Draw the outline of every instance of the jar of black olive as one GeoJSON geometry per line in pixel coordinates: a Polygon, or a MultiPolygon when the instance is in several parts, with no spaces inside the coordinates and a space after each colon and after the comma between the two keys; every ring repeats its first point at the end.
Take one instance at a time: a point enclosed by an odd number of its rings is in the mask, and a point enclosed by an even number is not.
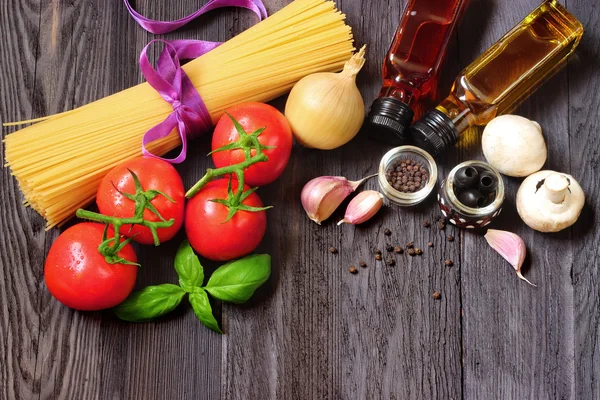
{"type": "Polygon", "coordinates": [[[451,223],[463,228],[478,228],[487,226],[501,213],[505,195],[505,187],[501,175],[496,169],[486,162],[473,160],[464,162],[453,168],[447,177],[441,184],[438,196],[438,201],[442,215],[451,223]]]}

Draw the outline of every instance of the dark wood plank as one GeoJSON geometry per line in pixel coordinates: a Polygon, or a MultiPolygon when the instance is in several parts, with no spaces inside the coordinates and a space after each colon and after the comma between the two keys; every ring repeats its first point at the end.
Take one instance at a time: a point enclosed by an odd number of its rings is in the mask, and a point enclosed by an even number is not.
{"type": "Polygon", "coordinates": [[[569,145],[572,175],[580,182],[586,194],[586,205],[578,223],[573,230],[571,277],[574,288],[575,328],[574,337],[575,367],[575,397],[579,399],[590,398],[600,398],[600,318],[600,274],[598,270],[598,243],[600,243],[600,233],[598,229],[600,204],[598,196],[600,192],[600,166],[598,160],[600,149],[597,132],[600,128],[600,95],[598,91],[600,84],[600,9],[596,3],[590,7],[590,2],[578,0],[568,0],[567,5],[585,26],[585,33],[576,56],[568,66],[569,126],[569,145]]]}
{"type": "MultiPolygon", "coordinates": [[[[0,399],[33,398],[39,387],[35,379],[37,354],[39,346],[39,295],[38,288],[41,277],[40,262],[43,258],[44,225],[32,210],[25,210],[21,205],[23,199],[8,169],[2,168],[0,172],[0,360],[0,399]]],[[[0,4],[0,123],[30,118],[32,113],[32,100],[36,89],[34,80],[37,64],[36,55],[39,46],[38,39],[40,16],[40,1],[7,1],[0,4]]],[[[0,158],[4,161],[4,146],[0,146],[0,158]]],[[[3,134],[15,129],[2,129],[3,134]]]]}
{"type": "MultiPolygon", "coordinates": [[[[405,210],[391,206],[372,222],[363,227],[335,226],[339,214],[320,227],[308,220],[300,204],[300,191],[308,180],[321,175],[341,175],[356,179],[376,172],[381,157],[389,148],[361,137],[340,149],[326,153],[295,146],[290,164],[281,180],[259,191],[266,203],[276,205],[269,213],[269,226],[263,249],[273,255],[274,274],[270,282],[269,294],[244,307],[224,306],[224,323],[228,333],[224,338],[224,399],[264,398],[333,399],[377,398],[439,398],[461,398],[459,269],[443,267],[445,258],[459,259],[459,242],[446,242],[444,232],[422,227],[424,219],[431,220],[438,212],[432,199],[416,210],[405,210]],[[392,268],[374,260],[372,247],[383,249],[387,243],[404,244],[412,240],[425,250],[423,257],[412,258],[406,254],[396,257],[398,265],[392,268]],[[347,271],[351,264],[357,265],[362,259],[370,265],[355,276],[347,271]],[[443,299],[437,302],[431,296],[436,289],[442,293],[443,299]],[[395,233],[389,239],[382,233],[387,226],[395,233]],[[326,250],[333,245],[339,249],[339,254],[333,255],[326,250]],[[426,247],[429,240],[436,242],[433,250],[426,247]]],[[[368,63],[359,76],[359,84],[368,105],[380,89],[381,64],[397,25],[404,2],[374,3],[345,0],[337,3],[347,15],[358,45],[367,44],[368,63]]],[[[449,71],[456,73],[455,58],[450,56],[449,71]]],[[[378,189],[376,180],[366,183],[365,188],[378,189]]]]}
{"type": "MultiPolygon", "coordinates": [[[[528,228],[518,217],[515,206],[515,195],[521,179],[505,178],[508,188],[507,197],[500,221],[493,227],[518,233],[527,243],[531,267],[524,273],[539,287],[535,288],[516,278],[511,266],[489,247],[481,235],[470,232],[462,232],[464,247],[461,261],[463,298],[464,396],[471,399],[492,397],[517,399],[530,398],[574,398],[573,361],[573,288],[569,275],[572,263],[571,230],[552,235],[538,233],[528,228]]],[[[543,126],[549,150],[549,158],[546,168],[569,172],[570,157],[566,149],[569,145],[568,108],[568,88],[566,71],[562,71],[518,109],[516,113],[537,121],[543,126]]],[[[537,0],[517,2],[487,1],[472,1],[470,12],[459,32],[460,61],[463,67],[540,4],[537,0]]],[[[476,129],[463,142],[462,159],[483,159],[480,140],[481,129],[476,129]]]]}
{"type": "MultiPolygon", "coordinates": [[[[132,398],[140,396],[147,398],[217,398],[220,390],[219,375],[212,372],[220,369],[220,338],[202,326],[190,310],[181,312],[171,319],[147,324],[126,324],[118,321],[109,313],[95,314],[74,312],[61,305],[50,296],[42,282],[37,286],[42,298],[40,304],[42,313],[40,347],[36,370],[40,388],[40,396],[44,398],[132,398]]],[[[46,4],[42,10],[43,20],[54,23],[42,25],[40,63],[42,72],[38,74],[39,91],[36,95],[36,114],[43,115],[82,105],[143,81],[137,63],[141,48],[153,37],[134,23],[121,2],[103,2],[81,1],[46,4]]],[[[182,234],[172,242],[155,249],[137,249],[142,266],[137,285],[141,287],[151,284],[177,281],[172,259],[178,244],[183,238],[182,234]]],[[[206,26],[197,25],[196,30],[165,36],[169,38],[210,36],[216,40],[224,40],[231,36],[229,29],[235,14],[217,13],[206,26]]],[[[136,7],[158,19],[174,19],[198,9],[202,2],[188,2],[169,5],[154,2],[138,1],[136,7]]],[[[186,186],[198,178],[199,171],[205,168],[206,158],[197,156],[187,165],[186,186]]],[[[46,252],[59,231],[54,230],[46,235],[46,252]]],[[[36,268],[41,270],[41,257],[36,268]]]]}
{"type": "MultiPolygon", "coordinates": [[[[171,317],[154,323],[130,324],[117,321],[110,313],[76,313],[57,303],[48,293],[43,281],[43,259],[59,230],[44,233],[43,219],[20,205],[22,198],[7,168],[0,176],[0,399],[59,398],[205,398],[242,399],[267,398],[415,398],[599,398],[600,337],[598,333],[600,285],[595,265],[598,178],[598,77],[600,9],[586,0],[568,0],[566,4],[583,22],[587,33],[575,59],[518,110],[519,114],[538,120],[544,128],[550,149],[549,168],[572,173],[581,182],[589,198],[581,222],[572,229],[552,236],[533,232],[518,219],[513,200],[520,181],[509,178],[507,206],[496,228],[518,232],[529,245],[531,267],[524,273],[539,286],[535,289],[517,279],[510,266],[488,248],[481,234],[422,228],[423,219],[433,221],[438,211],[433,198],[415,209],[404,210],[391,206],[364,227],[334,226],[337,215],[320,227],[306,219],[298,197],[303,184],[317,175],[342,175],[355,179],[375,172],[386,147],[366,139],[364,131],[351,145],[326,153],[297,147],[282,180],[260,190],[262,199],[276,208],[269,211],[269,229],[260,250],[273,254],[273,277],[253,301],[243,306],[213,304],[227,334],[221,337],[205,329],[185,306],[171,317]],[[423,257],[396,256],[397,266],[389,267],[374,261],[372,248],[413,240],[425,250],[423,257]],[[362,259],[369,264],[355,276],[346,271],[362,259]],[[331,244],[341,251],[335,256],[326,251],[331,244]],[[454,259],[454,268],[442,266],[446,258],[454,259]],[[432,291],[441,291],[442,300],[433,301],[432,291]],[[394,231],[390,239],[382,234],[385,227],[394,231]],[[447,233],[458,237],[453,243],[444,239],[447,233]]],[[[134,23],[120,2],[73,1],[38,2],[30,0],[2,2],[0,15],[0,122],[35,117],[78,106],[143,81],[136,65],[139,51],[152,37],[134,23]]],[[[453,76],[531,10],[539,1],[473,0],[445,61],[440,96],[448,91],[453,76]]],[[[368,63],[357,81],[368,106],[379,90],[380,65],[405,2],[361,2],[357,0],[338,0],[338,5],[348,16],[358,44],[368,44],[368,63]]],[[[256,21],[248,11],[216,11],[166,38],[227,39],[256,21]]],[[[138,252],[143,265],[137,286],[176,281],[172,259],[182,233],[170,243],[138,252]]],[[[139,11],[156,19],[175,19],[197,9],[205,0],[169,3],[142,0],[134,2],[139,11]]],[[[441,177],[461,160],[482,158],[478,130],[474,130],[458,147],[439,160],[441,177]]],[[[177,167],[189,187],[209,164],[207,138],[195,142],[188,162],[177,167]]],[[[290,0],[266,0],[271,14],[290,0]]],[[[377,190],[375,179],[364,186],[377,190]]]]}

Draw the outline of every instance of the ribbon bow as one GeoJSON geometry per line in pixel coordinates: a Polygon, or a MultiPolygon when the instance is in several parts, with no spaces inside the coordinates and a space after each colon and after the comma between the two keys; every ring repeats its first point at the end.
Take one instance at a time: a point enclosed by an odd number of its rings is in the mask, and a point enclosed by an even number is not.
{"type": "MultiPolygon", "coordinates": [[[[173,106],[173,112],[163,121],[146,132],[142,141],[142,153],[147,156],[159,158],[148,151],[146,145],[158,139],[168,136],[173,129],[177,128],[182,142],[182,149],[178,156],[172,159],[160,158],[171,163],[180,163],[185,160],[187,152],[187,140],[209,130],[212,126],[212,120],[204,102],[187,75],[181,67],[180,59],[188,59],[197,58],[218,46],[222,43],[197,40],[180,40],[168,41],[156,39],[146,45],[140,55],[140,68],[148,83],[160,94],[162,98],[173,106]],[[147,49],[155,42],[163,43],[165,47],[158,58],[155,69],[147,58],[147,49]]],[[[142,27],[152,33],[159,34],[170,32],[184,25],[201,15],[214,9],[226,7],[243,7],[251,10],[261,19],[267,17],[267,12],[261,0],[211,0],[196,12],[176,21],[156,21],[147,18],[134,11],[128,0],[124,0],[125,5],[132,16],[142,27]]]]}

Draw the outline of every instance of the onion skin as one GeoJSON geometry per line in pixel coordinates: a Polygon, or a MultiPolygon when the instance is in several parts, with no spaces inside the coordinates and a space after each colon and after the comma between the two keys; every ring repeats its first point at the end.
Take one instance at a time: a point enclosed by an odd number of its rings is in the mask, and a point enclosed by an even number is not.
{"type": "Polygon", "coordinates": [[[290,93],[286,104],[285,115],[289,122],[295,137],[299,143],[307,147],[325,150],[335,149],[345,144],[356,136],[363,124],[365,113],[365,107],[364,102],[355,82],[356,76],[364,64],[365,46],[349,60],[341,73],[318,73],[309,75],[300,80],[293,88],[290,93]]]}

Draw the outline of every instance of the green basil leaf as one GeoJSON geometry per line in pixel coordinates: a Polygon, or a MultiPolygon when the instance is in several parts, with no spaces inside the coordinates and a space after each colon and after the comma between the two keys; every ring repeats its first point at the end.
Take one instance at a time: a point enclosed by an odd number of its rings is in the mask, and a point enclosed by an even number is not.
{"type": "Polygon", "coordinates": [[[211,276],[205,288],[211,295],[220,300],[235,303],[244,303],[252,296],[256,289],[264,283],[269,278],[271,270],[271,257],[267,254],[261,255],[252,255],[239,260],[230,262],[218,268],[211,276]]]}
{"type": "Polygon", "coordinates": [[[117,306],[114,310],[118,318],[126,321],[135,322],[144,321],[160,317],[174,310],[180,303],[186,293],[183,289],[176,285],[170,284],[164,284],[156,286],[149,286],[139,291],[132,293],[124,302],[117,306]]]}
{"type": "Polygon", "coordinates": [[[174,265],[179,277],[179,282],[182,289],[189,293],[192,293],[194,287],[201,287],[204,280],[204,275],[203,268],[198,258],[187,240],[185,240],[180,246],[176,254],[174,265]]]}
{"type": "Polygon", "coordinates": [[[211,306],[209,300],[208,296],[204,290],[200,290],[189,295],[189,300],[195,313],[198,318],[203,324],[209,328],[214,331],[222,334],[222,332],[218,325],[218,323],[213,315],[211,306]]]}

